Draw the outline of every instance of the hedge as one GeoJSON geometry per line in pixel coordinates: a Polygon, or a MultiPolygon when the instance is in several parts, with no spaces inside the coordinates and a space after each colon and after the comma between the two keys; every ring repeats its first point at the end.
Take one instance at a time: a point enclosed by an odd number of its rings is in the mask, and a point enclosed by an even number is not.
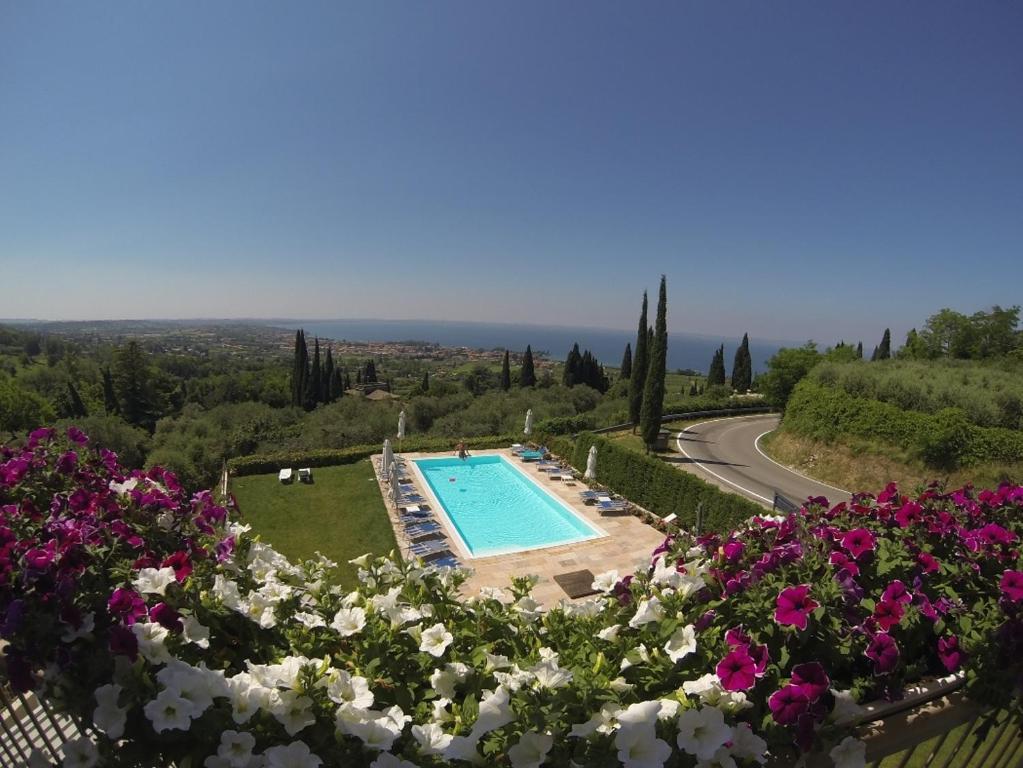
{"type": "Polygon", "coordinates": [[[979,427],[971,423],[961,409],[948,408],[933,414],[905,410],[893,404],[853,396],[840,387],[826,386],[808,378],[797,384],[789,401],[784,418],[785,428],[802,435],[827,442],[831,442],[844,435],[880,440],[911,448],[931,466],[946,468],[969,465],[987,461],[1023,461],[1023,432],[1003,428],[979,427]]]}
{"type": "MultiPolygon", "coordinates": [[[[381,452],[381,444],[353,446],[341,449],[320,449],[260,454],[234,458],[228,461],[228,469],[232,475],[239,476],[275,472],[284,467],[322,467],[354,463],[381,452]]],[[[455,449],[451,437],[416,437],[401,441],[401,450],[411,452],[449,451],[455,449]]],[[[514,435],[497,435],[464,439],[466,446],[471,449],[506,447],[517,439],[514,435]]],[[[397,440],[392,440],[395,449],[399,448],[397,440]]]]}
{"type": "Polygon", "coordinates": [[[689,473],[675,468],[659,459],[619,445],[613,441],[591,433],[582,433],[574,440],[562,437],[547,438],[547,448],[569,461],[579,472],[585,469],[590,447],[597,446],[597,479],[599,483],[660,517],[675,513],[679,525],[692,531],[695,527],[697,506],[703,505],[702,532],[710,531],[723,532],[738,526],[754,515],[764,514],[764,508],[735,494],[726,492],[689,473]]]}
{"type": "MultiPolygon", "coordinates": [[[[665,404],[663,421],[668,421],[691,415],[713,414],[761,410],[767,408],[766,401],[735,398],[693,397],[683,401],[665,404]]],[[[584,413],[579,415],[553,418],[537,422],[536,432],[551,435],[569,435],[596,429],[609,430],[612,425],[598,424],[595,413],[584,413]]],[[[631,426],[628,422],[612,426],[625,428],[631,426]]]]}

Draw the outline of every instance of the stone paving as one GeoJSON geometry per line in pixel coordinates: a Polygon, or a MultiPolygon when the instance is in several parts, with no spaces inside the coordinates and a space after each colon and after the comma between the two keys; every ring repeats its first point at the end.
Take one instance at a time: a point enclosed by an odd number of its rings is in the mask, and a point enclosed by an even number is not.
{"type": "MultiPolygon", "coordinates": [[[[614,568],[623,575],[633,572],[639,564],[648,565],[651,551],[663,540],[664,535],[632,514],[602,514],[579,499],[578,491],[587,488],[582,479],[572,483],[551,480],[528,463],[522,462],[507,449],[473,452],[475,456],[500,454],[509,459],[513,466],[607,535],[587,541],[508,554],[471,558],[464,550],[458,537],[452,530],[440,504],[414,464],[409,464],[410,474],[422,496],[426,497],[431,511],[447,532],[446,538],[451,550],[473,573],[464,588],[465,595],[474,595],[484,586],[508,587],[513,576],[535,575],[540,577],[533,594],[537,600],[548,606],[567,598],[566,593],[552,580],[554,575],[589,568],[595,575],[614,568]]],[[[409,543],[390,497],[387,484],[378,478],[398,543],[404,553],[408,552],[409,543]]],[[[450,454],[403,453],[403,458],[408,459],[446,456],[450,454]]],[[[374,466],[379,466],[380,455],[373,457],[374,466]]]]}

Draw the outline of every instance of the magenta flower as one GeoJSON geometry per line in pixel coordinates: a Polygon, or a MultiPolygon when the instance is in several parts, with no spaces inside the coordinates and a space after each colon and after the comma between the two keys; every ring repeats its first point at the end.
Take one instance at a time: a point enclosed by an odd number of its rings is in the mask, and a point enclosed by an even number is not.
{"type": "Polygon", "coordinates": [[[26,565],[30,568],[36,570],[43,570],[49,567],[54,558],[54,553],[51,548],[34,548],[25,552],[24,557],[26,565]]]}
{"type": "Polygon", "coordinates": [[[146,604],[138,593],[128,588],[116,588],[107,602],[107,608],[112,617],[120,619],[126,625],[134,624],[139,617],[146,615],[146,604]]]}
{"type": "Polygon", "coordinates": [[[67,451],[58,458],[56,465],[57,470],[64,474],[71,474],[77,466],[78,458],[76,451],[67,451]]]}
{"type": "Polygon", "coordinates": [[[957,636],[953,635],[946,638],[939,638],[937,645],[937,652],[940,660],[945,667],[950,672],[954,672],[960,667],[965,655],[960,648],[957,636]]]}
{"type": "Polygon", "coordinates": [[[892,671],[897,664],[900,656],[899,648],[894,639],[886,633],[880,632],[873,637],[864,654],[874,662],[874,675],[886,674],[892,671]]]}
{"type": "Polygon", "coordinates": [[[810,702],[814,702],[828,691],[831,682],[822,665],[818,662],[809,662],[795,666],[792,671],[792,684],[800,687],[810,702]]]}
{"type": "Polygon", "coordinates": [[[859,528],[847,532],[843,537],[840,544],[851,554],[854,559],[859,559],[864,553],[874,551],[875,547],[875,537],[867,528],[859,528]]]}
{"type": "Polygon", "coordinates": [[[807,712],[810,703],[806,694],[801,686],[789,684],[773,693],[769,699],[768,704],[774,720],[780,725],[791,725],[797,722],[800,716],[807,712]]]}
{"type": "Polygon", "coordinates": [[[882,595],[882,600],[887,601],[896,602],[902,604],[907,604],[911,602],[912,598],[905,585],[901,580],[894,580],[887,586],[882,595]]]}
{"type": "Polygon", "coordinates": [[[178,551],[169,556],[162,561],[160,567],[170,567],[174,569],[176,580],[180,583],[184,581],[191,573],[193,568],[187,552],[183,551],[178,551]]]}
{"type": "Polygon", "coordinates": [[[806,630],[809,614],[820,605],[809,596],[810,585],[798,585],[781,590],[776,601],[777,606],[774,618],[778,624],[795,626],[800,630],[806,630]]]}
{"type": "Polygon", "coordinates": [[[82,430],[74,426],[70,426],[67,431],[67,435],[70,441],[80,445],[88,445],[89,439],[82,430]]]}
{"type": "Polygon", "coordinates": [[[880,628],[886,632],[900,623],[904,613],[903,607],[901,603],[889,600],[882,600],[876,605],[873,617],[880,628]]]}
{"type": "Polygon", "coordinates": [[[1018,602],[1023,600],[1023,571],[1009,570],[1005,570],[1002,576],[999,584],[1002,591],[1009,600],[1013,602],[1018,602]]]}
{"type": "Polygon", "coordinates": [[[138,642],[136,636],[130,628],[120,625],[113,625],[109,631],[109,647],[111,652],[116,655],[126,655],[130,660],[134,661],[138,653],[138,642]]]}
{"type": "Polygon", "coordinates": [[[183,631],[183,625],[180,614],[172,607],[164,602],[160,602],[151,609],[149,613],[151,619],[169,630],[177,632],[183,631]]]}
{"type": "Polygon", "coordinates": [[[845,570],[849,576],[854,577],[859,575],[860,570],[854,559],[841,552],[835,551],[830,554],[829,560],[830,564],[834,566],[839,570],[845,570]]]}
{"type": "Polygon", "coordinates": [[[895,519],[899,526],[905,528],[922,520],[922,508],[919,504],[910,501],[904,504],[895,514],[895,519]]]}
{"type": "Polygon", "coordinates": [[[940,562],[932,555],[923,551],[917,557],[918,563],[922,566],[923,572],[926,574],[939,572],[940,568],[940,562]]]}
{"type": "Polygon", "coordinates": [[[744,691],[750,689],[755,683],[755,661],[749,654],[745,646],[740,646],[725,656],[717,665],[716,672],[725,690],[730,691],[744,691]]]}

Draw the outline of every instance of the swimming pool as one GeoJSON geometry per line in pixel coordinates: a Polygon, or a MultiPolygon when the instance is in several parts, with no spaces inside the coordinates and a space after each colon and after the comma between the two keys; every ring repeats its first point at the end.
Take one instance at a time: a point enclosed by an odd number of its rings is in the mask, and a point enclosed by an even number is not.
{"type": "Polygon", "coordinates": [[[605,534],[522,474],[501,455],[460,458],[413,459],[471,556],[480,557],[564,544],[600,537],[605,534]]]}

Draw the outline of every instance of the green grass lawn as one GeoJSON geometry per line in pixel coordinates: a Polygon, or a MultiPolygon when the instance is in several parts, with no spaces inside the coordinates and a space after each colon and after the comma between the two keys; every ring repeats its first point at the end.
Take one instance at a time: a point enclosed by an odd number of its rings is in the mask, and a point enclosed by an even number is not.
{"type": "MultiPolygon", "coordinates": [[[[631,430],[623,430],[621,431],[608,433],[604,436],[616,442],[622,446],[645,454],[645,447],[639,434],[632,434],[631,430]]],[[[662,428],[669,429],[672,433],[672,437],[668,443],[668,452],[658,452],[665,455],[677,453],[677,445],[673,437],[680,431],[703,420],[678,420],[662,424],[662,428]]]]}
{"type": "Polygon", "coordinates": [[[396,547],[393,531],[370,462],[364,460],[354,464],[313,469],[313,484],[293,483],[286,485],[280,483],[275,474],[249,476],[232,479],[231,488],[237,498],[244,522],[252,526],[253,532],[291,559],[307,558],[318,551],[340,564],[339,582],[346,586],[355,585],[355,569],[346,562],[367,552],[385,554],[396,547]]]}

